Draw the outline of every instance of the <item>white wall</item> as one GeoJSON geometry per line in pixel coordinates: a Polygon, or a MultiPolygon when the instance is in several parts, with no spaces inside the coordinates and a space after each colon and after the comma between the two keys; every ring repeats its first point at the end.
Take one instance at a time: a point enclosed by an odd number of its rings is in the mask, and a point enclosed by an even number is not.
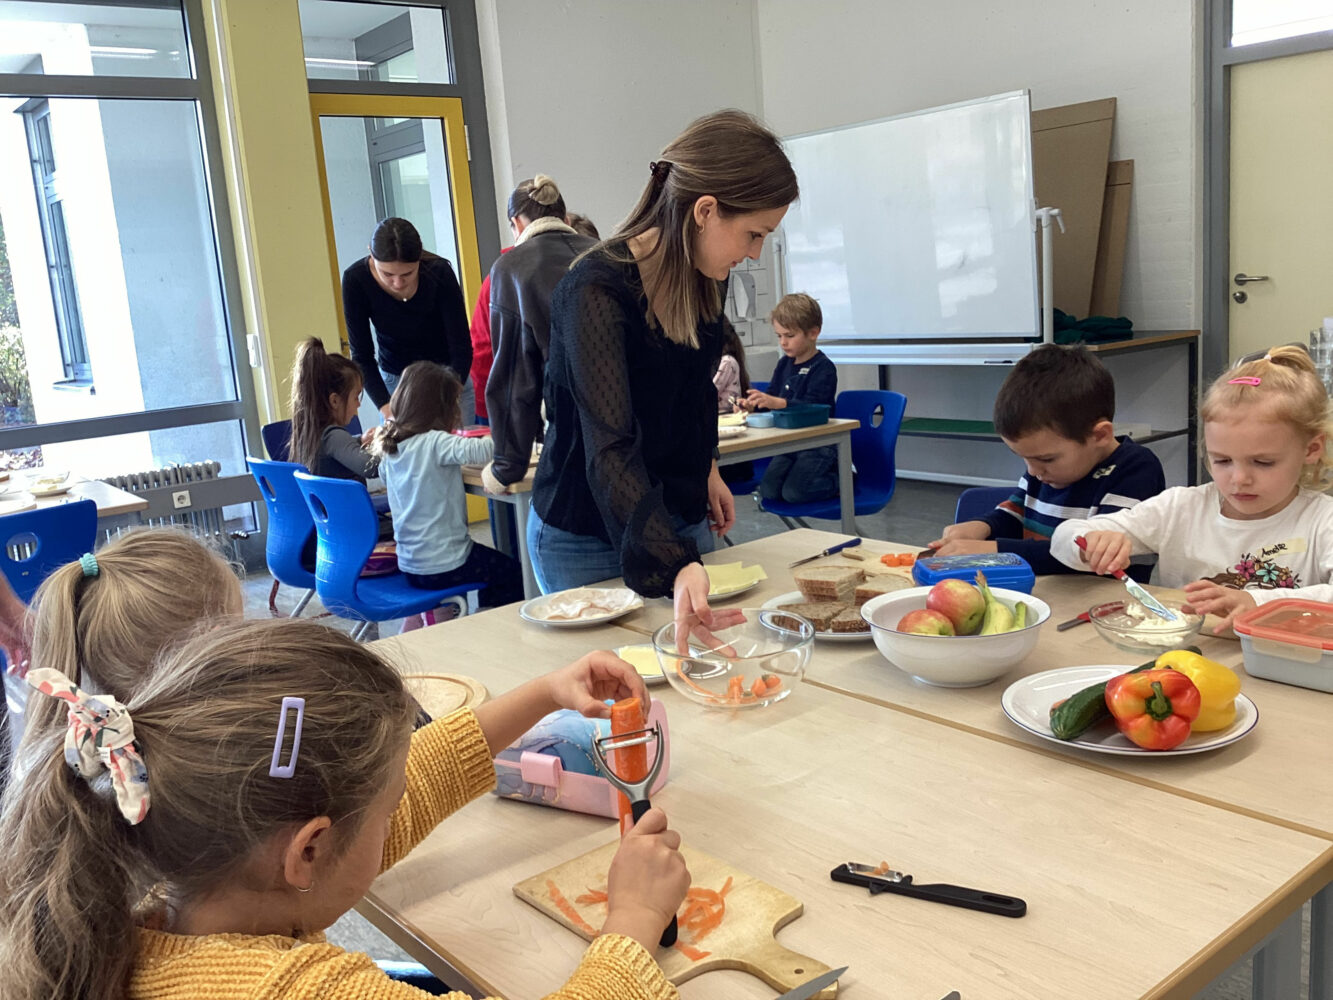
{"type": "Polygon", "coordinates": [[[543,0],[479,0],[478,11],[484,73],[502,240],[510,242],[503,204],[515,183],[542,171],[557,180],[570,210],[589,215],[605,236],[632,209],[649,177],[648,164],[694,117],[724,107],[760,110],[753,25],[754,0],[588,0],[559,4],[543,0]]]}

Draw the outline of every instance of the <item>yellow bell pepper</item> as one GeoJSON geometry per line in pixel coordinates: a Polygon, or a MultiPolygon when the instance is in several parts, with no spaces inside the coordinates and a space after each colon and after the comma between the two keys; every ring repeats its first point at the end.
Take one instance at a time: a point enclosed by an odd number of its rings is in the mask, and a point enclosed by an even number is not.
{"type": "Polygon", "coordinates": [[[1201,710],[1190,728],[1196,732],[1208,732],[1224,729],[1234,722],[1236,712],[1234,702],[1241,689],[1241,680],[1236,673],[1224,665],[1208,659],[1190,650],[1173,650],[1161,655],[1155,662],[1155,667],[1173,669],[1186,675],[1198,688],[1201,698],[1201,710]]]}

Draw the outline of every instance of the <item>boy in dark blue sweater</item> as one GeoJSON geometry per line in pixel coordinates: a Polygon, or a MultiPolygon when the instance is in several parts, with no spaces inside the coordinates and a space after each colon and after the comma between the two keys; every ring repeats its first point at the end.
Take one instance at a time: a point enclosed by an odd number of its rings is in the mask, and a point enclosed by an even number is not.
{"type": "MultiPolygon", "coordinates": [[[[745,410],[786,408],[790,404],[826,404],[832,412],[837,390],[836,367],[815,345],[822,326],[822,312],[815,299],[803,293],[785,295],[773,309],[771,321],[783,354],[774,371],[768,393],[752,389],[740,403],[745,410]]],[[[757,487],[762,498],[804,503],[830,498],[838,493],[837,450],[835,445],[774,457],[757,487]]]]}
{"type": "Polygon", "coordinates": [[[1094,356],[1082,348],[1045,345],[1033,350],[1014,367],[1001,387],[994,406],[994,426],[1006,445],[1025,462],[1026,470],[1013,493],[982,518],[951,525],[931,545],[939,555],[1012,551],[1027,560],[1037,574],[1070,572],[1050,554],[1050,538],[1056,526],[1064,520],[1128,508],[1165,490],[1164,472],[1155,454],[1127,437],[1115,438],[1112,421],[1116,404],[1113,377],[1094,356]]]}

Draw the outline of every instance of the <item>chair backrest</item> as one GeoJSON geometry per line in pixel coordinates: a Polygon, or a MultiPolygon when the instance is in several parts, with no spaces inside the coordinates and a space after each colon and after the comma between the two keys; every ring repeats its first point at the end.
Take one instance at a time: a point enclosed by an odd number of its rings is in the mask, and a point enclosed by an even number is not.
{"type": "Polygon", "coordinates": [[[315,586],[315,577],[308,559],[313,557],[316,530],[305,499],[294,478],[294,473],[306,471],[297,463],[263,460],[251,457],[246,460],[258,485],[268,513],[268,527],[265,543],[267,564],[270,572],[280,583],[309,590],[315,586]]]}
{"type": "Polygon", "coordinates": [[[0,517],[0,568],[17,596],[26,603],[30,602],[39,585],[58,567],[94,550],[97,525],[97,509],[94,500],[84,499],[75,502],[51,505],[0,517]],[[14,558],[15,553],[22,554],[21,558],[14,558]]]}
{"type": "Polygon", "coordinates": [[[293,475],[304,497],[319,539],[315,574],[321,601],[332,611],[339,605],[353,607],[357,604],[357,583],[378,539],[378,522],[372,502],[364,484],[358,481],[315,476],[300,470],[293,475]]]}
{"type": "MultiPolygon", "coordinates": [[[[279,420],[261,427],[261,437],[271,460],[279,462],[288,462],[290,458],[291,420],[279,420]]],[[[347,431],[354,436],[359,438],[363,432],[359,417],[354,415],[346,427],[347,431]]]]}
{"type": "Polygon", "coordinates": [[[857,419],[861,425],[851,433],[851,449],[857,477],[856,486],[858,501],[874,497],[886,503],[893,493],[896,481],[896,443],[907,399],[902,393],[886,390],[845,390],[836,397],[835,417],[857,419]]]}
{"type": "Polygon", "coordinates": [[[963,490],[957,502],[955,517],[955,523],[976,519],[987,513],[1014,492],[1014,487],[974,487],[963,490]]]}
{"type": "Polygon", "coordinates": [[[289,461],[291,434],[291,420],[280,420],[261,426],[261,437],[269,457],[272,461],[285,463],[289,461]]]}
{"type": "Polygon", "coordinates": [[[760,380],[751,380],[751,388],[756,389],[762,392],[767,392],[770,385],[770,381],[760,380]]]}

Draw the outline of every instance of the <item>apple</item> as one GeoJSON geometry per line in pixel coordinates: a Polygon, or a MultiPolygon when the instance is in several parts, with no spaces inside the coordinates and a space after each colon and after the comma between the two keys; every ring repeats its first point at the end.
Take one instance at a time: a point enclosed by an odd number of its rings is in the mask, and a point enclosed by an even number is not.
{"type": "Polygon", "coordinates": [[[920,609],[907,613],[899,622],[896,630],[900,632],[927,635],[933,635],[952,636],[956,634],[953,624],[946,615],[938,611],[930,609],[920,609]]]}
{"type": "Polygon", "coordinates": [[[946,579],[935,584],[928,593],[926,600],[927,608],[941,613],[949,619],[957,635],[970,635],[976,633],[982,624],[986,605],[984,597],[976,587],[962,579],[946,579]]]}

